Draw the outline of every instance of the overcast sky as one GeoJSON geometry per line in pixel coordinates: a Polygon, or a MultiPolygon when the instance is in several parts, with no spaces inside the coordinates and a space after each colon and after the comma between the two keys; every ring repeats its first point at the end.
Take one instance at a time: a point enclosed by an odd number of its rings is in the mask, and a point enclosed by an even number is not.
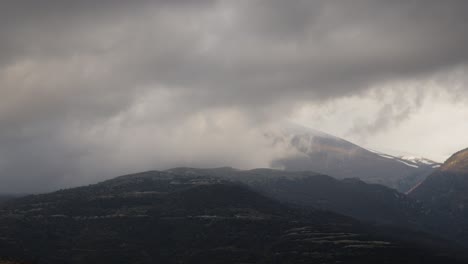
{"type": "Polygon", "coordinates": [[[468,146],[468,0],[340,0],[219,0],[132,0],[4,0],[0,9],[0,191],[17,192],[45,191],[67,186],[89,183],[125,173],[182,166],[214,167],[227,165],[242,168],[268,167],[271,160],[283,152],[272,148],[262,135],[265,129],[285,121],[291,121],[339,136],[366,147],[387,151],[409,152],[442,161],[453,152],[468,146]]]}

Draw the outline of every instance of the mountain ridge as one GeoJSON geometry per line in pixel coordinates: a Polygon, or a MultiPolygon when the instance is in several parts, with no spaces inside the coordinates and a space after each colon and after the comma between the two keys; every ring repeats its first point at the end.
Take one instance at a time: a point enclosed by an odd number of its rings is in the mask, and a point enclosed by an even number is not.
{"type": "Polygon", "coordinates": [[[310,129],[300,126],[298,129],[290,125],[278,130],[279,132],[272,132],[266,135],[278,144],[282,144],[294,149],[297,151],[297,155],[278,158],[272,162],[272,167],[293,171],[313,171],[332,176],[340,179],[347,178],[359,178],[368,183],[375,183],[384,185],[398,190],[401,192],[406,192],[422,181],[439,166],[439,163],[423,158],[409,157],[398,157],[367,149],[344,139],[314,129],[310,129]]]}
{"type": "Polygon", "coordinates": [[[464,149],[453,154],[441,167],[426,178],[427,179],[413,189],[408,195],[412,198],[421,202],[427,206],[445,214],[450,216],[450,222],[457,230],[455,235],[458,240],[468,244],[468,192],[468,149],[464,149]]]}
{"type": "Polygon", "coordinates": [[[440,170],[444,171],[448,171],[466,173],[468,174],[468,148],[466,148],[455,153],[450,157],[447,160],[441,167],[440,170]]]}
{"type": "MultiPolygon", "coordinates": [[[[405,230],[405,235],[400,235],[392,229],[376,228],[339,214],[316,209],[306,209],[290,206],[268,197],[244,184],[225,180],[234,175],[228,175],[224,178],[206,174],[203,170],[177,168],[166,171],[151,171],[118,177],[97,184],[15,199],[0,207],[0,258],[17,259],[40,264],[117,263],[297,263],[307,262],[334,263],[338,262],[353,263],[465,263],[465,257],[453,258],[461,251],[448,249],[446,241],[423,234],[405,230]]],[[[248,172],[266,178],[270,173],[278,178],[285,172],[259,169],[248,172]]],[[[230,168],[218,168],[212,173],[239,172],[230,168]]],[[[296,173],[291,177],[300,178],[309,174],[296,173]]],[[[321,179],[337,180],[321,175],[321,179]]]]}

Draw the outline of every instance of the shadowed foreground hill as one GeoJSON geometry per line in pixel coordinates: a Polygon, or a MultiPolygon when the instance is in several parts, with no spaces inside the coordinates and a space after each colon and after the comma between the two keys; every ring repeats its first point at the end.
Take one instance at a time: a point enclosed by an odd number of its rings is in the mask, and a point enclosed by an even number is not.
{"type": "Polygon", "coordinates": [[[15,198],[21,197],[23,195],[16,195],[4,194],[0,194],[0,205],[8,201],[9,200],[11,200],[15,198]]]}
{"type": "Polygon", "coordinates": [[[264,196],[241,184],[232,183],[218,177],[169,171],[163,172],[154,171],[121,177],[94,185],[16,199],[4,205],[0,214],[0,258],[20,260],[31,263],[250,263],[456,263],[452,253],[442,248],[443,242],[439,243],[428,236],[412,234],[413,239],[406,241],[383,233],[391,234],[393,230],[382,232],[360,224],[356,221],[346,217],[323,211],[292,208],[264,196]]]}
{"type": "Polygon", "coordinates": [[[0,258],[0,264],[22,264],[22,263],[14,261],[8,260],[1,260],[0,258]]]}
{"type": "Polygon", "coordinates": [[[324,175],[306,171],[299,172],[283,171],[267,169],[257,169],[244,171],[230,168],[204,169],[184,168],[175,168],[169,172],[190,176],[199,176],[208,175],[230,181],[243,183],[260,192],[275,199],[302,207],[323,209],[352,217],[363,221],[381,224],[394,225],[427,231],[434,230],[439,231],[441,225],[445,220],[445,216],[433,212],[428,208],[393,189],[378,184],[368,184],[358,179],[346,179],[340,180],[324,175]]]}

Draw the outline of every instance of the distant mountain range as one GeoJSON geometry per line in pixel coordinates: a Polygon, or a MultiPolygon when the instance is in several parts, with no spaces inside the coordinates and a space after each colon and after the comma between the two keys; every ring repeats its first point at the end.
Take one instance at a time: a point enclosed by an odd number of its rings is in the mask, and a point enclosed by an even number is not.
{"type": "Polygon", "coordinates": [[[281,144],[289,146],[297,150],[298,155],[283,157],[273,161],[272,167],[295,171],[305,170],[317,172],[335,177],[339,179],[350,178],[358,178],[368,183],[374,183],[384,185],[404,193],[408,191],[421,182],[441,164],[425,158],[412,156],[395,156],[367,149],[340,138],[312,129],[289,124],[278,131],[266,133],[267,137],[277,144],[281,144]]]}
{"type": "MultiPolygon", "coordinates": [[[[288,173],[270,170],[239,171],[226,168],[207,170],[181,168],[165,171],[153,171],[120,177],[93,185],[46,194],[29,196],[9,201],[0,208],[0,258],[21,260],[27,263],[50,264],[81,263],[297,263],[466,263],[466,257],[461,248],[447,241],[424,233],[391,227],[367,225],[338,214],[308,207],[300,207],[273,199],[259,190],[280,197],[282,191],[291,191],[283,181],[296,181],[331,182],[321,186],[340,185],[340,182],[331,178],[309,173],[288,173]]],[[[304,185],[302,190],[296,189],[297,194],[316,191],[307,189],[313,185],[304,185]]],[[[385,187],[378,187],[385,192],[395,192],[385,187]]],[[[364,195],[375,197],[372,192],[364,195]]],[[[301,198],[293,196],[290,201],[301,198]]]]}

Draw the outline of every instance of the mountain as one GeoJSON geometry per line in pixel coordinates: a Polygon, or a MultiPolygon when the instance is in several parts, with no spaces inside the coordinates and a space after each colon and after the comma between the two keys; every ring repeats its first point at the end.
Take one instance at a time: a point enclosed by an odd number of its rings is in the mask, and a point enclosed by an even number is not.
{"type": "Polygon", "coordinates": [[[13,198],[13,197],[5,195],[0,195],[0,204],[1,204],[13,198]]]}
{"type": "MultiPolygon", "coordinates": [[[[373,227],[344,216],[324,211],[294,207],[277,201],[257,192],[244,184],[231,182],[219,177],[183,169],[165,171],[153,171],[120,177],[93,185],[59,191],[47,194],[29,196],[9,201],[0,208],[0,259],[15,259],[30,263],[181,263],[367,263],[467,263],[454,257],[460,251],[447,248],[451,244],[422,233],[373,227]]],[[[216,171],[219,173],[233,171],[223,168],[216,171]]]]}
{"type": "Polygon", "coordinates": [[[468,148],[454,154],[437,170],[433,173],[423,182],[410,192],[409,196],[422,202],[435,210],[448,214],[453,218],[451,224],[458,227],[458,239],[468,242],[468,148]]]}
{"type": "Polygon", "coordinates": [[[411,156],[404,156],[398,157],[366,149],[343,139],[315,130],[307,128],[290,125],[277,131],[265,134],[272,139],[275,144],[281,144],[289,146],[297,151],[300,154],[277,159],[272,162],[272,167],[281,168],[287,170],[298,171],[309,170],[332,176],[340,179],[349,178],[359,178],[368,183],[374,183],[384,185],[404,193],[422,181],[440,165],[436,162],[423,158],[419,158],[411,156]]]}
{"type": "Polygon", "coordinates": [[[0,259],[0,264],[23,264],[23,263],[15,261],[8,260],[4,260],[0,259]]]}
{"type": "Polygon", "coordinates": [[[340,180],[326,175],[306,171],[300,172],[286,171],[267,169],[257,169],[244,171],[226,167],[213,169],[177,168],[169,171],[177,174],[191,176],[201,176],[206,175],[228,181],[242,183],[267,196],[293,205],[309,208],[315,208],[330,211],[355,218],[362,221],[384,225],[392,225],[435,233],[439,233],[441,224],[445,221],[445,216],[432,211],[420,203],[393,189],[377,184],[369,184],[355,178],[345,179],[340,180]]]}
{"type": "Polygon", "coordinates": [[[13,194],[0,194],[0,206],[3,202],[4,203],[9,200],[23,196],[25,195],[13,194]]]}
{"type": "Polygon", "coordinates": [[[437,210],[447,211],[455,215],[468,213],[467,209],[464,208],[468,206],[468,149],[465,149],[454,154],[437,170],[433,173],[424,181],[408,194],[414,198],[424,202],[437,210]]]}

